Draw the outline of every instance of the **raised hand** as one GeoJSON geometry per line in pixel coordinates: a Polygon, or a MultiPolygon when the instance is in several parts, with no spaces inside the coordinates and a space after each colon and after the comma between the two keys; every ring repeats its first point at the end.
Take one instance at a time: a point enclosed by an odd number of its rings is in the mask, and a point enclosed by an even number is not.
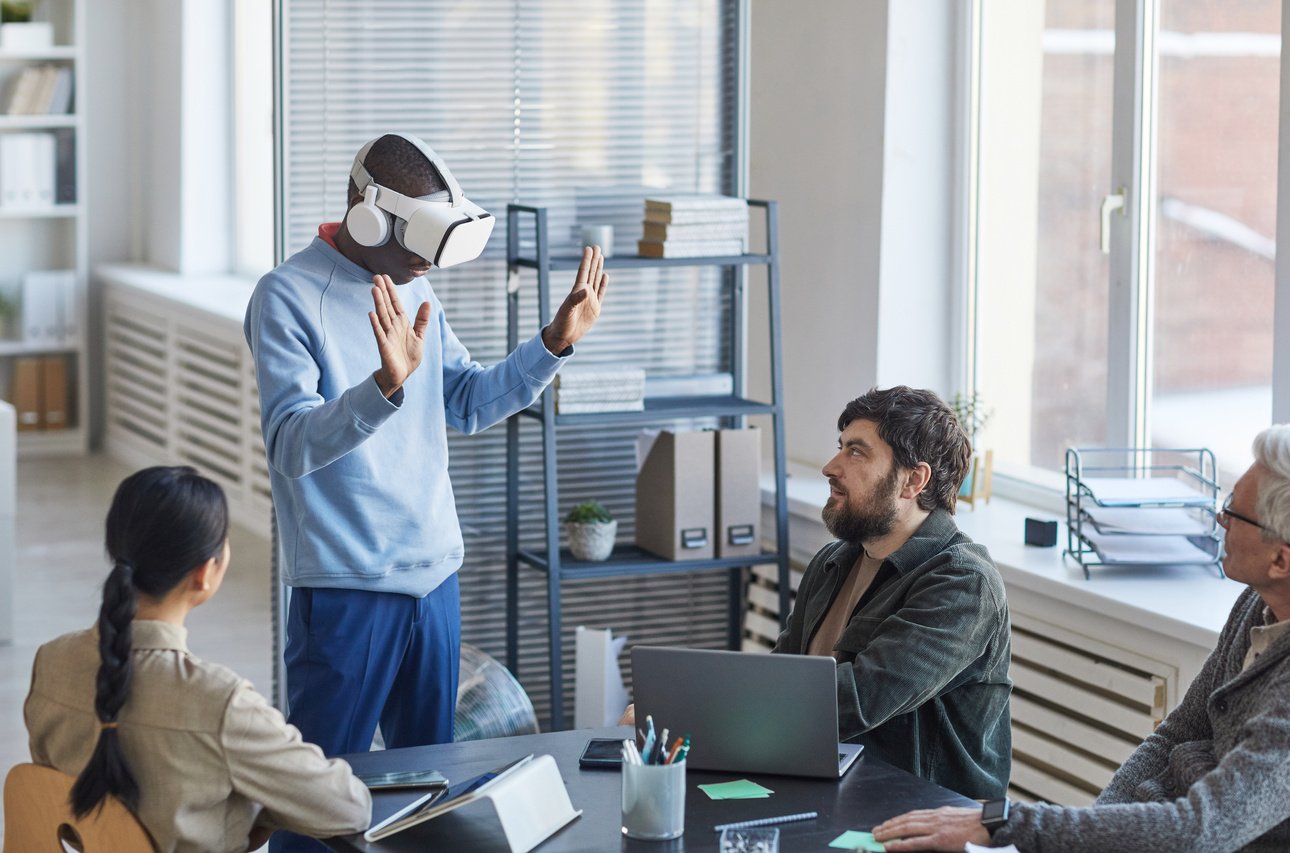
{"type": "Polygon", "coordinates": [[[372,292],[375,309],[369,315],[381,359],[381,367],[373,374],[384,396],[390,398],[420,364],[424,350],[424,339],[432,308],[428,301],[421,305],[414,321],[410,322],[402,307],[393,282],[389,275],[374,275],[372,292]]]}
{"type": "Polygon", "coordinates": [[[603,271],[604,259],[599,246],[584,248],[581,263],[572,289],[556,313],[552,321],[542,332],[543,343],[551,353],[558,355],[583,337],[599,316],[607,285],[607,276],[603,271]]]}

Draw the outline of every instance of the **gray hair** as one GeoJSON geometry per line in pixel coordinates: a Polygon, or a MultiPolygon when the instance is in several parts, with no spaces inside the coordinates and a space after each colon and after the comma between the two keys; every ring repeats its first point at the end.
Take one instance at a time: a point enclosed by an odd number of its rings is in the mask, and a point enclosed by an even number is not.
{"type": "Polygon", "coordinates": [[[1263,469],[1260,480],[1256,506],[1260,521],[1266,527],[1262,534],[1265,540],[1290,542],[1290,424],[1278,424],[1265,429],[1257,435],[1253,443],[1253,450],[1256,463],[1263,469]]]}

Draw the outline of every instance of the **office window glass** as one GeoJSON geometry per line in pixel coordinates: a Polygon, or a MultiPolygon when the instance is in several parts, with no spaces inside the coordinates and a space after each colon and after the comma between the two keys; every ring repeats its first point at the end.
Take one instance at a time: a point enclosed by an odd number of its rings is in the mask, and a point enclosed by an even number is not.
{"type": "Polygon", "coordinates": [[[1215,450],[1224,483],[1230,485],[1251,462],[1250,440],[1271,421],[1271,393],[1281,10],[1280,0],[1248,0],[1239,4],[1213,0],[1166,0],[1160,7],[1158,170],[1154,316],[1154,382],[1150,423],[1153,443],[1160,446],[1208,446],[1215,450]]]}
{"type": "Polygon", "coordinates": [[[981,5],[976,220],[976,385],[992,418],[977,444],[994,450],[997,469],[1033,478],[1062,469],[1065,446],[1100,443],[1106,433],[1108,264],[1099,247],[1097,210],[1106,186],[1110,160],[1114,37],[1114,0],[1051,0],[1043,2],[987,2],[981,5]]]}

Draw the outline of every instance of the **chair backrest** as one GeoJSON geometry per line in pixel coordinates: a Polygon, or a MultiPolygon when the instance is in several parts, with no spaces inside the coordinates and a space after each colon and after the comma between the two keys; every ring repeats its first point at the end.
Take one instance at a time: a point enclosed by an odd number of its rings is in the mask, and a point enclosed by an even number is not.
{"type": "Polygon", "coordinates": [[[69,803],[70,793],[76,779],[53,768],[30,764],[18,764],[8,773],[4,788],[4,853],[64,853],[63,840],[68,841],[70,848],[90,853],[155,853],[156,849],[148,833],[129,810],[116,797],[108,797],[102,806],[81,819],[74,818],[69,803]]]}

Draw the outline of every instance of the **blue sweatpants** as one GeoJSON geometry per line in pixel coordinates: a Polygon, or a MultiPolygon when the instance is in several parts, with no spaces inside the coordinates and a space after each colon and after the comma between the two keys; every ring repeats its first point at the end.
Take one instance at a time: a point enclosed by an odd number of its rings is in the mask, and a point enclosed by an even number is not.
{"type": "MultiPolygon", "coordinates": [[[[460,605],[458,579],[455,573],[421,600],[403,594],[320,588],[293,588],[289,606],[285,658],[290,722],[299,728],[305,740],[317,744],[327,756],[369,750],[378,722],[387,748],[452,742],[460,651],[460,605]]],[[[270,848],[273,853],[326,850],[318,841],[279,831],[272,836],[270,848]]]]}

